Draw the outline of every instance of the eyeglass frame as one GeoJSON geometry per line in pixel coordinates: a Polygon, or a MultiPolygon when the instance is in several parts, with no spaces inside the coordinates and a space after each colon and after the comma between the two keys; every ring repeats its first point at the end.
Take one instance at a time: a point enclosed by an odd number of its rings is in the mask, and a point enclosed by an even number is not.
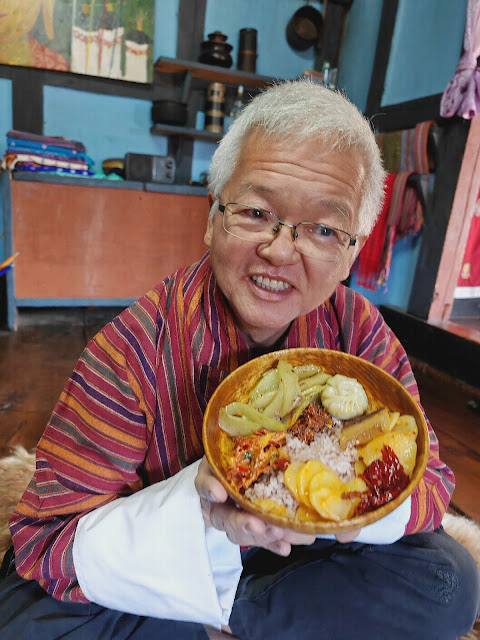
{"type": "MultiPolygon", "coordinates": [[[[294,241],[298,238],[297,228],[303,224],[321,226],[344,234],[349,237],[349,242],[345,249],[346,251],[352,246],[356,245],[358,237],[351,234],[341,229],[328,225],[306,221],[301,222],[295,225],[282,221],[276,214],[260,207],[236,202],[231,202],[223,204],[219,201],[218,206],[219,211],[222,213],[222,218],[224,221],[224,215],[226,210],[229,205],[238,205],[267,213],[277,219],[278,223],[276,227],[273,228],[273,237],[275,238],[282,225],[291,229],[292,241],[294,241]]],[[[224,230],[231,235],[247,242],[257,242],[254,240],[248,240],[235,235],[228,231],[223,224],[224,230]]],[[[302,254],[302,250],[296,249],[299,250],[302,254]]]]}

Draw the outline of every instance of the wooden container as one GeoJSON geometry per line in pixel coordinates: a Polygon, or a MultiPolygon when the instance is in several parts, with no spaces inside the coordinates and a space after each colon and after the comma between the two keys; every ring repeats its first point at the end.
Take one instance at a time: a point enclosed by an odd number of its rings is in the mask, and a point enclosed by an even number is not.
{"type": "Polygon", "coordinates": [[[427,426],[423,414],[415,400],[397,380],[374,364],[355,356],[338,351],[312,348],[298,348],[273,352],[252,360],[233,371],[218,387],[209,401],[204,417],[203,426],[203,441],[206,455],[214,473],[226,490],[241,507],[267,521],[282,527],[310,533],[331,533],[363,527],[380,519],[393,511],[411,494],[422,478],[428,460],[429,450],[429,442],[427,426]],[[280,358],[294,365],[316,364],[326,372],[332,375],[336,373],[355,378],[363,385],[369,401],[368,413],[382,407],[405,414],[413,415],[418,427],[416,463],[408,486],[396,498],[374,511],[339,522],[300,522],[291,518],[263,512],[259,507],[233,488],[226,478],[226,467],[224,463],[222,441],[225,435],[218,425],[219,409],[234,401],[245,402],[256,383],[264,372],[276,366],[280,358]]]}

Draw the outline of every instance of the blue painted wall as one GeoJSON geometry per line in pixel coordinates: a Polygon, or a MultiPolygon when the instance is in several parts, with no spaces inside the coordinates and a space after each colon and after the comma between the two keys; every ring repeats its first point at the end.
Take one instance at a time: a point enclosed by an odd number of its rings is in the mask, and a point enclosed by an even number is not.
{"type": "MultiPolygon", "coordinates": [[[[462,50],[467,4],[467,0],[400,0],[385,83],[382,105],[389,105],[442,93],[453,75],[462,50]]],[[[354,274],[350,285],[378,306],[382,304],[407,309],[420,247],[420,238],[408,238],[396,242],[393,252],[391,269],[386,288],[380,286],[373,292],[358,285],[354,274]]],[[[348,62],[344,66],[349,72],[346,82],[351,98],[362,108],[366,103],[365,86],[354,84],[355,56],[351,49],[351,42],[346,41],[342,55],[348,62]]],[[[356,22],[356,28],[362,19],[364,25],[368,24],[366,5],[371,6],[370,2],[354,2],[350,18],[354,18],[353,11],[362,5],[362,11],[356,22]]]]}
{"type": "MultiPolygon", "coordinates": [[[[384,106],[442,92],[454,72],[462,46],[467,0],[400,0],[383,100],[384,106]]],[[[106,157],[122,157],[128,152],[165,155],[167,148],[167,138],[150,135],[150,103],[140,100],[88,93],[56,87],[46,87],[44,93],[44,132],[48,135],[60,135],[83,141],[98,170],[106,157]]],[[[280,78],[293,78],[314,65],[314,48],[303,52],[294,51],[287,43],[285,34],[286,24],[295,11],[305,4],[305,0],[207,0],[204,39],[211,31],[219,30],[226,34],[234,48],[232,52],[235,69],[238,50],[238,35],[241,28],[254,27],[258,32],[257,73],[280,78]]],[[[339,66],[339,85],[360,109],[365,109],[372,70],[383,0],[355,0],[346,20],[339,66]]],[[[352,284],[376,304],[393,304],[406,309],[418,252],[418,242],[409,240],[397,242],[387,291],[370,292],[352,284]]],[[[176,57],[179,0],[156,0],[154,57],[176,57]]],[[[198,180],[200,173],[208,168],[215,145],[197,140],[194,150],[192,178],[198,180]]],[[[12,126],[10,81],[0,79],[0,124],[5,132],[12,126]]],[[[0,153],[4,152],[4,139],[0,139],[0,153]]],[[[321,10],[322,2],[311,2],[321,10]]]]}
{"type": "Polygon", "coordinates": [[[382,105],[389,105],[443,92],[453,75],[462,50],[467,4],[467,0],[400,0],[397,15],[396,27],[392,41],[390,61],[386,78],[382,105]]]}
{"type": "Polygon", "coordinates": [[[348,97],[363,111],[366,107],[370,80],[373,70],[377,38],[382,10],[382,0],[358,0],[353,3],[346,21],[339,63],[339,86],[345,89],[348,97]]]}

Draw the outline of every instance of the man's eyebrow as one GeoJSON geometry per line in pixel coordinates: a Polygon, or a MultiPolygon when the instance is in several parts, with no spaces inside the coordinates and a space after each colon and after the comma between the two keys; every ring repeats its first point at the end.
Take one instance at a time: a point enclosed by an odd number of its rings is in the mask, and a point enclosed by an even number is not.
{"type": "Polygon", "coordinates": [[[321,209],[325,209],[340,213],[346,220],[350,220],[352,216],[352,212],[351,208],[340,201],[327,198],[321,198],[315,202],[315,208],[321,209]]]}
{"type": "MultiPolygon", "coordinates": [[[[316,211],[323,209],[334,213],[340,214],[344,220],[349,221],[352,219],[353,213],[349,206],[338,200],[327,197],[320,197],[319,199],[314,201],[310,210],[312,218],[316,211]]],[[[245,193],[256,195],[267,198],[273,194],[277,197],[282,197],[280,189],[261,184],[248,183],[241,185],[242,191],[245,190],[245,193]]],[[[245,204],[255,204],[246,202],[245,204]]]]}
{"type": "Polygon", "coordinates": [[[250,193],[257,194],[260,196],[267,196],[273,193],[278,193],[278,189],[274,189],[274,188],[259,184],[250,183],[242,185],[242,189],[250,193]]]}

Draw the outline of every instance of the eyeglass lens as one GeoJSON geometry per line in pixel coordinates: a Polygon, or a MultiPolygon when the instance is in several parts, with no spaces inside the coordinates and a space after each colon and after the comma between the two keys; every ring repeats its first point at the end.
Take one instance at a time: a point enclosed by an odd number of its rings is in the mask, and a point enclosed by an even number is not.
{"type": "Polygon", "coordinates": [[[230,203],[225,206],[223,214],[223,223],[225,231],[234,236],[247,241],[259,243],[271,241],[277,234],[283,225],[290,229],[298,251],[315,259],[334,260],[342,257],[350,242],[350,234],[324,224],[312,223],[301,223],[295,226],[284,223],[273,213],[258,208],[236,203],[230,203]]]}

